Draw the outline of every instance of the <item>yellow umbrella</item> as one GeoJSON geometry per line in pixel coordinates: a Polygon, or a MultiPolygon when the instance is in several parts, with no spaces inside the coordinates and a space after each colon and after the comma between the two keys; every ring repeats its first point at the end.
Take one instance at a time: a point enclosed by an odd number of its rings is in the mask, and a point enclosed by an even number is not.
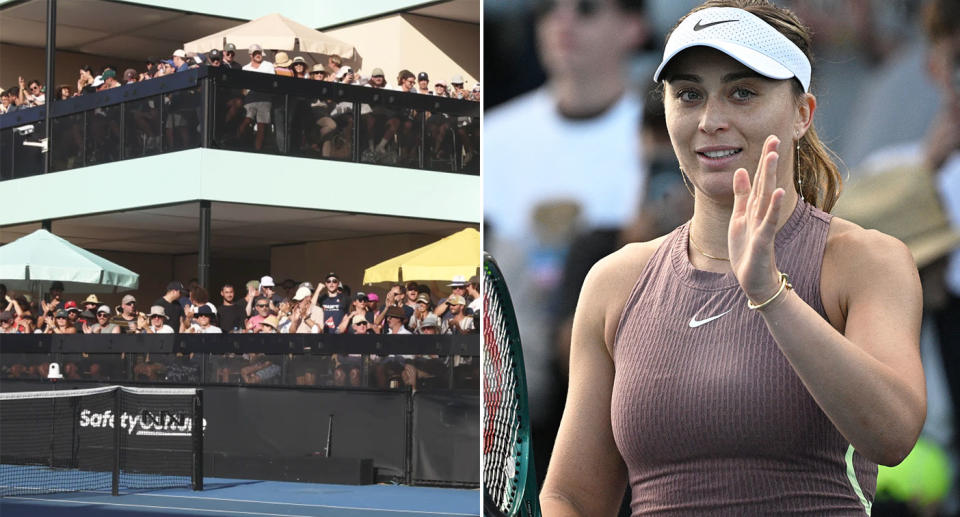
{"type": "Polygon", "coordinates": [[[462,275],[465,279],[476,274],[481,262],[481,244],[480,233],[472,228],[467,228],[435,242],[380,263],[365,270],[363,284],[372,284],[387,282],[412,281],[424,282],[433,281],[451,281],[455,276],[462,275]]]}

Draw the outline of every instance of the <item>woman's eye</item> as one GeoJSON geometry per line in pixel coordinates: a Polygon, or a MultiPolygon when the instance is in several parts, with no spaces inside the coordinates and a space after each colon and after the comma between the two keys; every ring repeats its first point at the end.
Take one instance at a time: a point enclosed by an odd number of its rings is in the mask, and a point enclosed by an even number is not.
{"type": "Polygon", "coordinates": [[[698,100],[700,97],[697,91],[691,90],[681,90],[677,93],[677,97],[682,101],[689,102],[698,100]]]}
{"type": "Polygon", "coordinates": [[[753,92],[747,89],[743,88],[736,88],[733,93],[733,97],[739,100],[744,100],[748,99],[753,96],[755,96],[753,92]]]}

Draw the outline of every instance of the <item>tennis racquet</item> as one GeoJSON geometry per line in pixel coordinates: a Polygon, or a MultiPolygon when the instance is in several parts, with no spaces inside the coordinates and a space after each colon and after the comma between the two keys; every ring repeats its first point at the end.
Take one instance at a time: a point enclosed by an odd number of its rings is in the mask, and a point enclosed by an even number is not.
{"type": "Polygon", "coordinates": [[[540,517],[537,482],[532,452],[530,422],[522,349],[514,309],[502,273],[492,257],[484,253],[483,314],[484,351],[483,356],[483,461],[484,515],[488,517],[540,517]]]}

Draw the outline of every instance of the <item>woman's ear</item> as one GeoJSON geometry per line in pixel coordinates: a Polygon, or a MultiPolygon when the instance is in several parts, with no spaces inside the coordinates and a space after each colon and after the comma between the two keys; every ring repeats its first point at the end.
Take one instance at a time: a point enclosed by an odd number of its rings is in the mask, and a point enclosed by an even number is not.
{"type": "Polygon", "coordinates": [[[817,102],[815,96],[808,93],[804,93],[798,105],[798,114],[795,126],[795,133],[797,141],[803,137],[810,127],[812,123],[815,110],[817,106],[817,102]]]}

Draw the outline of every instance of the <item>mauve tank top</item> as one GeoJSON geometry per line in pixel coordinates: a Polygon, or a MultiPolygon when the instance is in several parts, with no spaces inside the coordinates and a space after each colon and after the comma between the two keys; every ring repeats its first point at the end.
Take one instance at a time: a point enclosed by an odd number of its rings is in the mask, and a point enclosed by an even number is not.
{"type": "MultiPolygon", "coordinates": [[[[646,265],[624,308],[614,345],[615,377],[612,396],[611,419],[615,441],[628,469],[633,515],[867,515],[875,493],[877,465],[857,453],[822,412],[774,341],[759,313],[748,310],[745,298],[734,275],[699,271],[690,264],[687,252],[689,223],[670,233],[646,265]]],[[[801,201],[775,238],[778,269],[787,273],[797,294],[826,319],[820,292],[820,273],[831,216],[801,201]]]]}

